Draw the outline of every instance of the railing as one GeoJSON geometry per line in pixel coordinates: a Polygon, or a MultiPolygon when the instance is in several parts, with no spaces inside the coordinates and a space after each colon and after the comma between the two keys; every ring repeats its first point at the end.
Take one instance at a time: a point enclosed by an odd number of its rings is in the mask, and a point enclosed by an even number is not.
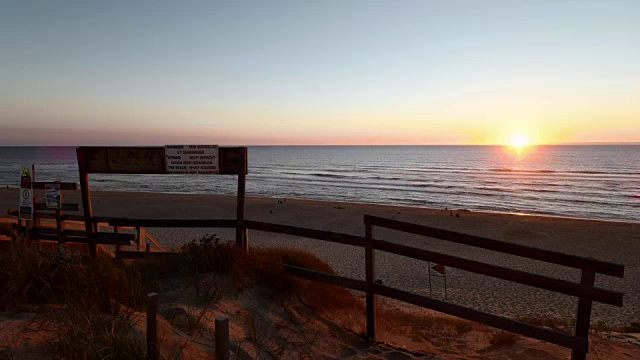
{"type": "MultiPolygon", "coordinates": [[[[89,242],[84,229],[84,216],[73,214],[48,213],[36,206],[37,220],[35,226],[30,229],[30,239],[37,241],[56,241],[60,244],[65,243],[79,243],[88,244],[89,242]],[[49,221],[55,221],[54,227],[46,226],[42,226],[49,221]]],[[[112,245],[116,246],[116,253],[123,246],[130,246],[133,241],[138,251],[151,251],[151,243],[155,252],[164,252],[168,251],[143,227],[137,226],[110,226],[109,221],[114,218],[108,217],[92,217],[92,226],[94,230],[93,235],[98,245],[112,245]],[[104,228],[111,228],[111,231],[104,231],[104,228]]],[[[15,209],[9,209],[7,213],[10,217],[18,217],[18,211],[15,209]]],[[[21,221],[18,219],[18,223],[12,225],[21,227],[21,221]]]]}
{"type": "MultiPolygon", "coordinates": [[[[364,215],[365,237],[327,231],[245,220],[239,225],[236,220],[175,220],[153,219],[111,219],[108,224],[116,226],[183,227],[200,227],[243,228],[334,242],[364,248],[366,281],[284,265],[287,273],[294,276],[365,292],[366,296],[366,335],[374,341],[376,337],[376,295],[388,297],[529,337],[559,345],[572,350],[572,360],[585,359],[588,351],[588,332],[593,301],[616,306],[623,306],[623,293],[594,287],[595,273],[619,277],[624,276],[624,266],[618,264],[475,236],[389,219],[364,215]],[[525,323],[505,317],[486,313],[459,305],[415,294],[375,283],[375,250],[440,264],[475,273],[577,297],[579,301],[574,335],[525,323]],[[577,283],[449,255],[375,239],[373,235],[374,227],[381,227],[512,255],[580,269],[582,273],[581,282],[577,283]]],[[[122,258],[141,258],[143,254],[121,252],[122,258]]]]}

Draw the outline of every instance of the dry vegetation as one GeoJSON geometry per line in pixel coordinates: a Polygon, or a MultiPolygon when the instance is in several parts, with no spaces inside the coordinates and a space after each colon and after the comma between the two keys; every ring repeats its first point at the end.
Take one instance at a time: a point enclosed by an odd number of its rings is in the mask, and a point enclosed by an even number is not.
{"type": "MultiPolygon", "coordinates": [[[[366,346],[364,338],[364,305],[362,300],[346,289],[293,277],[285,273],[281,263],[333,274],[333,269],[314,255],[300,250],[272,248],[256,248],[244,253],[213,235],[192,241],[172,256],[133,262],[124,262],[106,258],[89,259],[77,253],[72,255],[63,245],[54,253],[42,253],[34,246],[19,239],[8,244],[0,252],[0,312],[27,312],[36,314],[28,328],[42,333],[46,343],[46,352],[51,352],[62,358],[77,359],[141,359],[146,357],[145,338],[136,323],[144,322],[137,318],[145,309],[147,291],[158,291],[172,279],[179,285],[176,292],[190,292],[193,302],[189,305],[164,308],[160,313],[169,325],[181,330],[187,339],[213,339],[211,326],[214,315],[224,312],[217,307],[231,294],[248,294],[254,305],[245,304],[232,315],[232,324],[243,327],[243,337],[237,344],[236,353],[250,352],[253,357],[278,358],[286,357],[311,358],[316,351],[329,351],[332,343],[322,338],[338,339],[349,338],[366,346]]],[[[469,342],[469,338],[485,337],[478,351],[505,350],[522,341],[521,337],[506,332],[491,330],[470,322],[450,317],[409,311],[388,304],[378,307],[378,340],[390,345],[423,354],[459,353],[469,342]]],[[[166,359],[188,358],[189,340],[178,342],[162,356],[166,359]]],[[[540,318],[523,318],[522,321],[563,330],[569,329],[571,324],[540,318]]],[[[0,343],[0,359],[20,358],[15,356],[20,343],[0,343]]]]}

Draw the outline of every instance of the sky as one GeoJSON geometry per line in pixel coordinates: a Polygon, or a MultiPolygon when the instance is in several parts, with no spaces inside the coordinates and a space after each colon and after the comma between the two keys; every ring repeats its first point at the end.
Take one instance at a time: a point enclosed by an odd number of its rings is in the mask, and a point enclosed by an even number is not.
{"type": "Polygon", "coordinates": [[[335,0],[313,1],[15,1],[1,0],[0,23],[0,145],[109,145],[218,144],[222,145],[409,144],[504,144],[517,138],[533,144],[588,142],[640,142],[640,1],[406,1],[359,1],[335,0]]]}

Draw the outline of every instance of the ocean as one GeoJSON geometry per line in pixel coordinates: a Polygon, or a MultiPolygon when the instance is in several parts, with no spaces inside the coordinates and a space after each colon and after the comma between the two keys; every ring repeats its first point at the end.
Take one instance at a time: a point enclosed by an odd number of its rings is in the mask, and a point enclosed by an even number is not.
{"type": "MultiPolygon", "coordinates": [[[[249,174],[247,178],[247,193],[251,195],[369,203],[436,208],[463,209],[526,214],[538,214],[595,219],[640,222],[640,146],[577,146],[535,146],[518,151],[503,146],[263,146],[249,147],[249,174]]],[[[91,178],[92,190],[105,190],[215,194],[235,194],[237,184],[235,176],[211,175],[111,175],[93,174],[91,178]]],[[[21,166],[35,164],[37,181],[79,181],[74,147],[0,147],[0,186],[18,187],[21,166]]]]}

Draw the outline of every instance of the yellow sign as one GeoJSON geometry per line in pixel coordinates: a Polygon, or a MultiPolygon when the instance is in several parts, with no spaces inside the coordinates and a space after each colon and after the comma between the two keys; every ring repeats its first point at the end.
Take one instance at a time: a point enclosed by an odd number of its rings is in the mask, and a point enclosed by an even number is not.
{"type": "Polygon", "coordinates": [[[23,172],[22,173],[22,177],[25,178],[31,178],[30,172],[28,168],[24,168],[23,172]]]}

